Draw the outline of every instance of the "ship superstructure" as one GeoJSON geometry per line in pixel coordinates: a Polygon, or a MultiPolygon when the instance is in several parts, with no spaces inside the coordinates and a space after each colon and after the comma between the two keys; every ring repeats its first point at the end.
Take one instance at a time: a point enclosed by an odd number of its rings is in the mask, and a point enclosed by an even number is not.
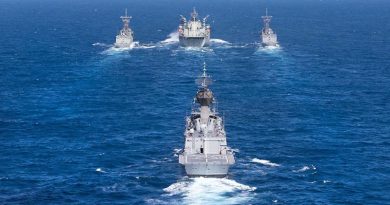
{"type": "Polygon", "coordinates": [[[210,36],[211,32],[210,25],[206,24],[207,16],[202,21],[198,19],[198,14],[194,8],[192,14],[191,12],[191,17],[188,21],[185,17],[181,16],[181,22],[178,29],[179,35],[179,42],[181,46],[186,47],[201,47],[208,46],[210,41],[210,36]]]}
{"type": "Polygon", "coordinates": [[[230,166],[235,163],[233,152],[227,145],[226,132],[225,132],[223,119],[221,118],[216,110],[215,103],[215,99],[213,93],[209,88],[211,81],[210,77],[206,73],[206,66],[204,65],[203,73],[200,77],[198,82],[200,85],[194,100],[194,106],[192,110],[191,115],[186,117],[186,126],[184,134],[185,140],[185,146],[182,152],[179,156],[179,163],[183,165],[188,176],[206,176],[222,177],[227,175],[230,166]]]}
{"type": "Polygon", "coordinates": [[[123,27],[120,31],[118,35],[116,37],[115,47],[122,48],[130,48],[133,42],[133,32],[129,26],[130,20],[132,17],[127,15],[127,8],[125,11],[125,16],[121,16],[120,18],[122,19],[123,23],[123,27]]]}
{"type": "Polygon", "coordinates": [[[269,24],[270,24],[272,18],[273,17],[268,15],[268,9],[266,9],[266,15],[262,17],[264,23],[264,27],[261,32],[262,45],[265,46],[276,46],[278,45],[277,36],[275,32],[271,29],[269,24]]]}

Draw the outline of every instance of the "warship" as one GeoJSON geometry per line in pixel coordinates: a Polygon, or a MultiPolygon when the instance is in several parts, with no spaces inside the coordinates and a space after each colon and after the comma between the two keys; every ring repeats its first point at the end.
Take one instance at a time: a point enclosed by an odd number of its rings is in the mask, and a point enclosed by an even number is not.
{"type": "Polygon", "coordinates": [[[194,99],[192,111],[190,115],[186,117],[186,125],[184,134],[185,140],[185,147],[179,155],[179,163],[183,165],[188,176],[219,177],[223,177],[227,175],[229,167],[235,163],[233,152],[227,145],[226,133],[224,127],[224,123],[218,112],[216,111],[215,100],[213,93],[208,87],[211,83],[211,78],[206,73],[206,66],[204,63],[203,73],[198,80],[199,88],[194,99]]]}
{"type": "Polygon", "coordinates": [[[278,46],[277,37],[276,33],[271,29],[269,25],[271,21],[272,16],[268,16],[268,9],[266,9],[266,16],[262,16],[262,17],[264,24],[264,28],[263,28],[261,33],[262,45],[265,46],[278,46]]]}
{"type": "Polygon", "coordinates": [[[127,8],[125,11],[125,16],[121,16],[120,18],[122,19],[123,23],[123,28],[121,29],[119,33],[116,37],[115,47],[120,48],[130,48],[133,42],[133,32],[129,26],[130,19],[133,17],[127,15],[127,8]]]}
{"type": "Polygon", "coordinates": [[[181,22],[178,29],[179,37],[179,44],[184,47],[201,47],[208,46],[210,42],[210,31],[211,33],[210,25],[206,24],[206,21],[209,16],[206,16],[202,21],[198,19],[198,14],[194,8],[192,13],[191,14],[191,18],[188,22],[185,17],[181,15],[181,22]]]}

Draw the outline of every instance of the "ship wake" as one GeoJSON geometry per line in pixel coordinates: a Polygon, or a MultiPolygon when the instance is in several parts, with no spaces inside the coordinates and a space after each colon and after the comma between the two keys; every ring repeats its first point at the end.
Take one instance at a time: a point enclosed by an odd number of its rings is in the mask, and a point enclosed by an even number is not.
{"type": "Polygon", "coordinates": [[[171,33],[166,37],[168,38],[164,40],[159,42],[159,44],[164,46],[165,45],[177,44],[179,41],[179,33],[177,32],[173,32],[171,33]]]}
{"type": "Polygon", "coordinates": [[[249,202],[254,196],[253,190],[256,190],[256,187],[251,187],[247,185],[241,184],[233,180],[225,178],[201,178],[185,178],[179,182],[175,183],[164,189],[168,196],[174,197],[176,203],[185,204],[201,205],[206,204],[245,204],[249,202]],[[180,196],[179,198],[176,196],[180,196]]]}
{"type": "Polygon", "coordinates": [[[115,47],[114,45],[107,45],[106,43],[104,47],[109,47],[109,48],[103,51],[102,54],[109,55],[114,55],[122,53],[127,52],[134,49],[151,49],[156,47],[155,45],[147,44],[141,44],[137,41],[138,42],[133,42],[130,47],[122,48],[115,47]]]}
{"type": "Polygon", "coordinates": [[[254,163],[256,163],[272,167],[279,167],[280,165],[276,163],[274,163],[268,160],[263,159],[253,158],[252,161],[254,163]]]}
{"type": "Polygon", "coordinates": [[[277,46],[260,46],[257,50],[257,52],[262,53],[273,54],[278,53],[282,51],[282,47],[279,45],[275,45],[277,46]]]}
{"type": "Polygon", "coordinates": [[[230,44],[228,45],[232,44],[231,43],[222,39],[210,39],[210,44],[213,45],[230,44]]]}
{"type": "Polygon", "coordinates": [[[192,53],[213,53],[213,49],[209,47],[180,47],[173,51],[175,52],[179,52],[192,53]]]}
{"type": "Polygon", "coordinates": [[[101,54],[109,55],[113,55],[125,52],[133,49],[133,46],[128,48],[118,48],[113,46],[108,49],[103,51],[101,54]]]}
{"type": "Polygon", "coordinates": [[[110,47],[113,45],[98,42],[92,44],[93,46],[102,47],[110,47]]]}

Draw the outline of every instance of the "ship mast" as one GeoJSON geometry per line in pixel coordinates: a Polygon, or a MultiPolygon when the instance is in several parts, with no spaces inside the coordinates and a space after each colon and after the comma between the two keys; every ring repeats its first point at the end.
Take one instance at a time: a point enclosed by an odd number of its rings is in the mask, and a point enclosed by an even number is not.
{"type": "Polygon", "coordinates": [[[203,27],[206,27],[206,20],[208,19],[209,15],[208,15],[204,18],[203,19],[203,27]]]}
{"type": "Polygon", "coordinates": [[[206,73],[206,63],[204,63],[203,68],[203,74],[201,75],[199,80],[200,88],[197,93],[196,96],[196,102],[200,104],[200,110],[199,108],[200,114],[200,120],[201,124],[206,124],[210,115],[212,114],[210,109],[212,104],[214,101],[214,97],[212,91],[208,89],[208,85],[210,85],[211,81],[209,76],[206,73]]]}
{"type": "Polygon", "coordinates": [[[265,26],[265,30],[268,30],[270,28],[269,23],[271,22],[272,16],[268,16],[268,8],[266,8],[266,15],[264,16],[262,16],[263,21],[265,26]]]}
{"type": "Polygon", "coordinates": [[[123,29],[125,29],[125,30],[129,29],[129,25],[130,19],[133,17],[129,16],[128,17],[127,11],[127,7],[125,10],[125,16],[123,16],[119,17],[122,19],[123,23],[123,29]]]}
{"type": "Polygon", "coordinates": [[[196,11],[195,6],[193,9],[193,12],[191,13],[192,21],[196,21],[197,17],[198,17],[198,13],[196,11]]]}
{"type": "Polygon", "coordinates": [[[210,76],[207,75],[206,71],[207,71],[206,67],[206,63],[204,61],[203,68],[203,73],[200,77],[201,82],[199,82],[199,83],[201,87],[202,88],[204,89],[208,87],[209,84],[210,86],[211,82],[210,76]]]}

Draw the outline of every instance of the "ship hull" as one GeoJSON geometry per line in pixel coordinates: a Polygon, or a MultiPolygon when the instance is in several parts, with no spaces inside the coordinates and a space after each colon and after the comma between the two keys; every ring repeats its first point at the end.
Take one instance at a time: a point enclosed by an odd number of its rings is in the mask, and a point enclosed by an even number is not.
{"type": "Polygon", "coordinates": [[[133,38],[132,37],[128,37],[118,36],[116,37],[116,41],[114,45],[117,48],[129,48],[131,47],[133,42],[133,38]]]}
{"type": "Polygon", "coordinates": [[[198,176],[207,177],[224,177],[227,175],[229,168],[230,165],[226,164],[225,165],[217,164],[218,165],[203,163],[201,164],[186,164],[184,167],[187,175],[191,177],[200,177],[198,176]]]}
{"type": "Polygon", "coordinates": [[[262,42],[262,46],[265,47],[277,47],[278,45],[278,43],[276,42],[262,42]]]}
{"type": "Polygon", "coordinates": [[[209,37],[189,37],[179,36],[179,42],[180,46],[185,47],[205,47],[209,45],[209,41],[210,41],[209,37]]]}
{"type": "Polygon", "coordinates": [[[204,177],[223,177],[227,175],[230,166],[235,163],[234,157],[231,153],[229,154],[212,154],[208,155],[200,154],[183,154],[179,155],[179,163],[183,165],[187,175],[191,177],[203,176],[204,177]]]}
{"type": "Polygon", "coordinates": [[[262,37],[262,46],[266,47],[269,46],[276,46],[274,47],[278,46],[277,37],[275,34],[263,34],[262,37]]]}

